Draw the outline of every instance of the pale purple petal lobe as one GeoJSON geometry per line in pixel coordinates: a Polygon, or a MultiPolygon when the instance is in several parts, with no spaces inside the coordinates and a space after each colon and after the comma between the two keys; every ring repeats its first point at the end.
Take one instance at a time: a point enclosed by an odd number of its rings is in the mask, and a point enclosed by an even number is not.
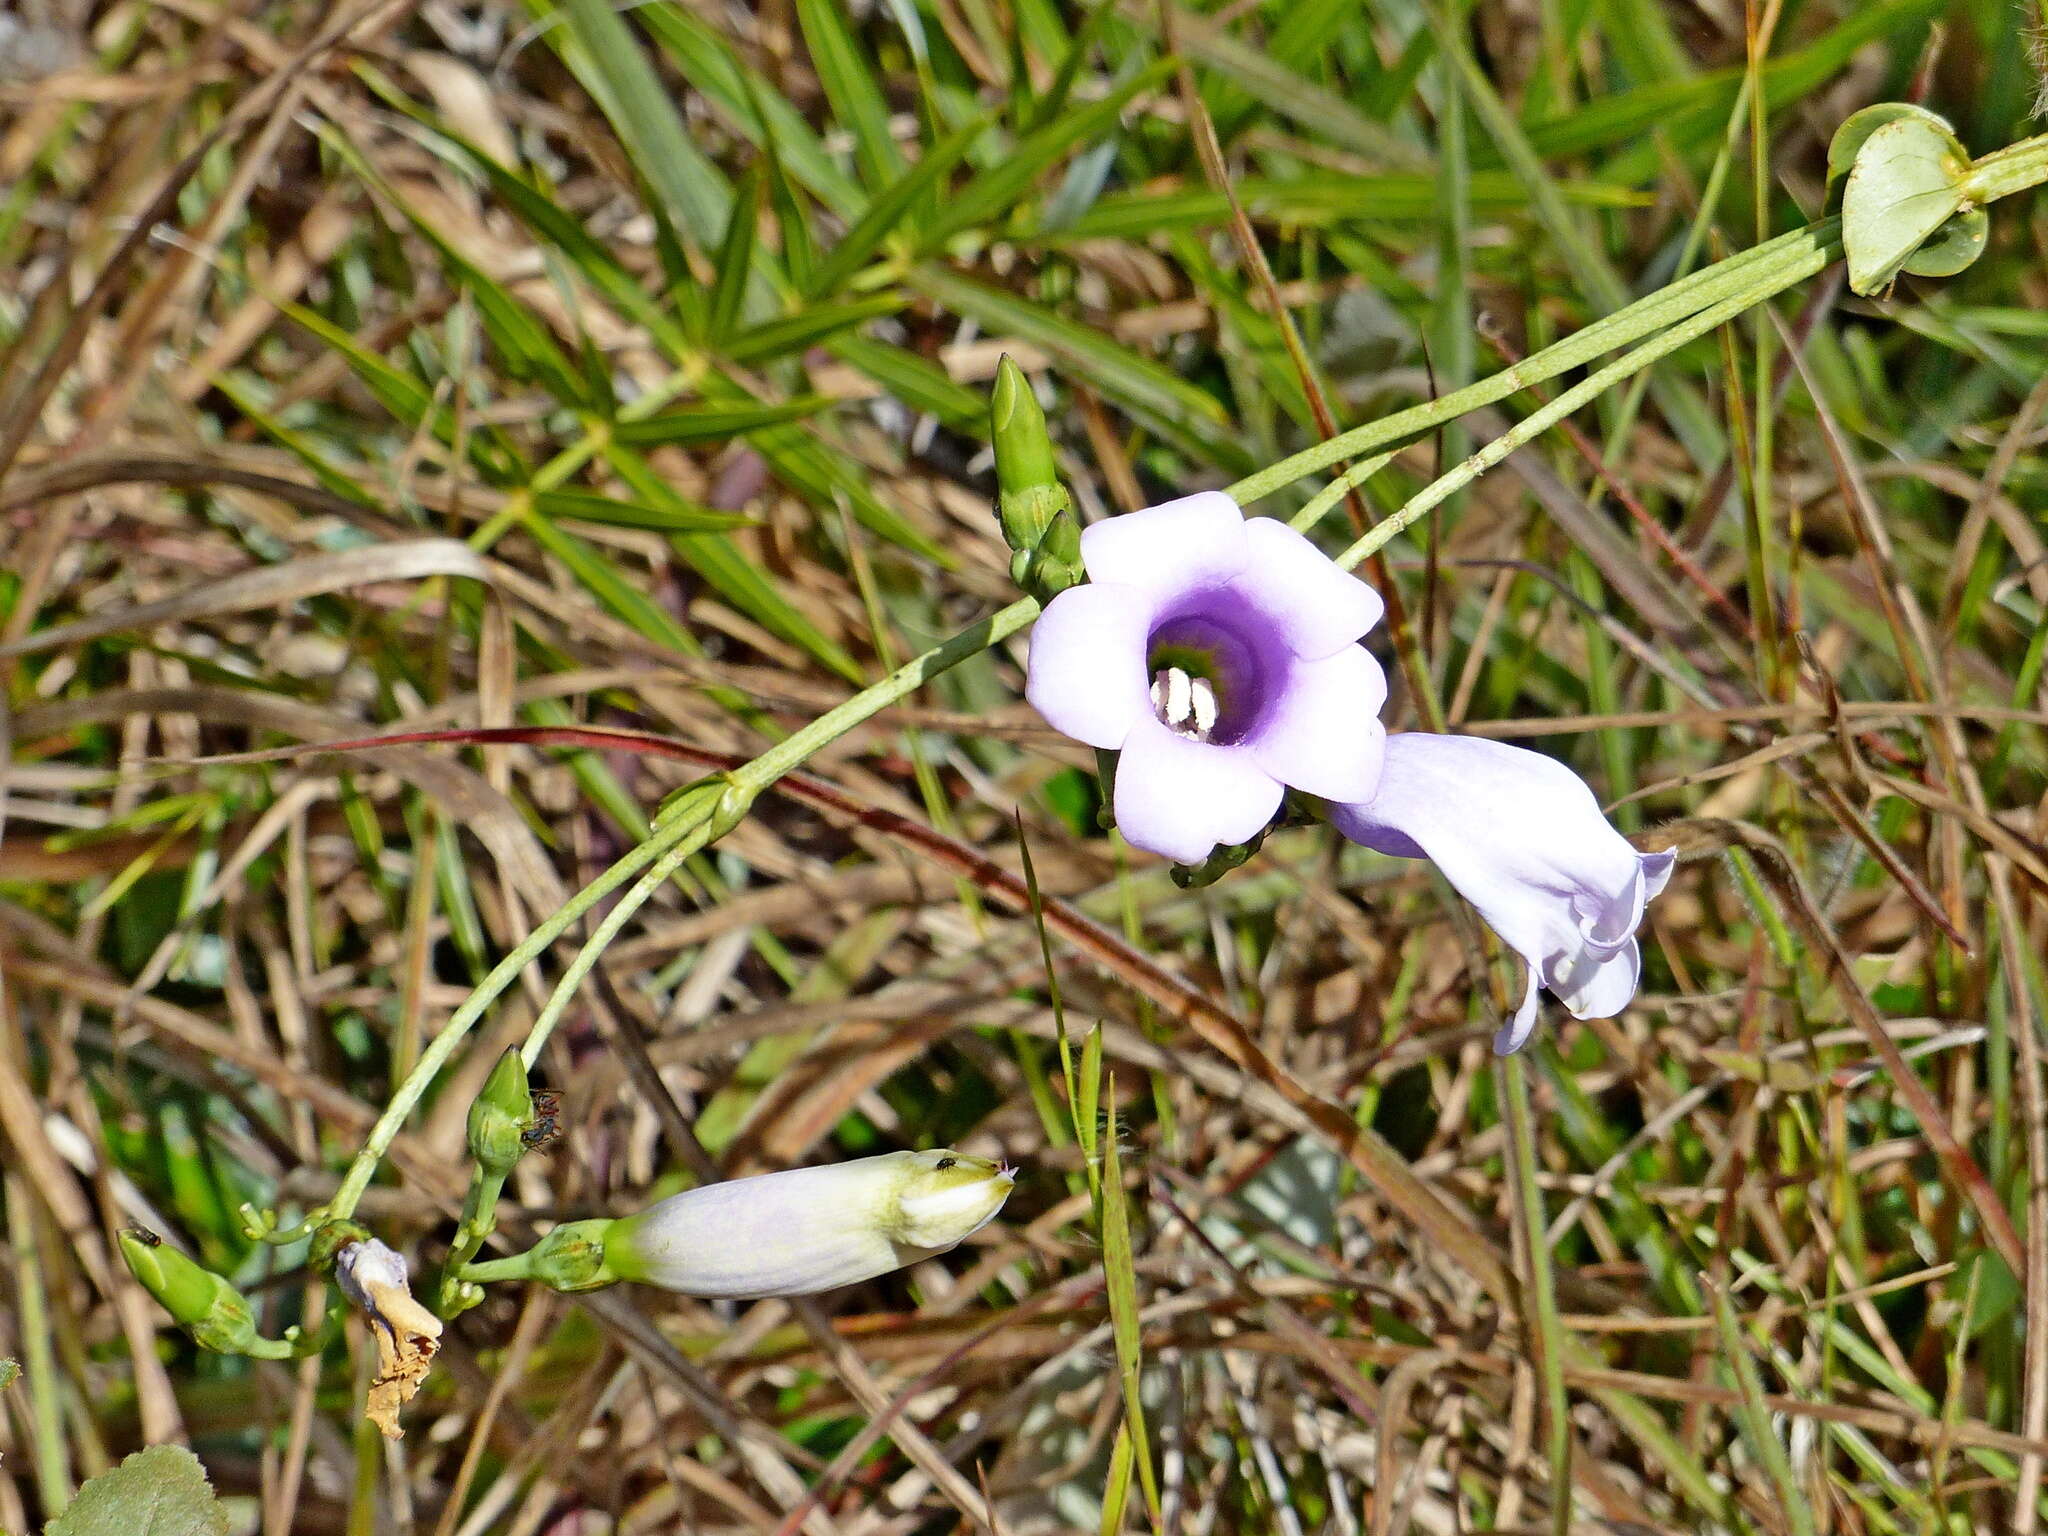
{"type": "Polygon", "coordinates": [[[1186,864],[1199,864],[1219,845],[1246,841],[1264,827],[1279,807],[1284,788],[1245,751],[1199,742],[1172,732],[1148,715],[1126,738],[1115,776],[1114,809],[1119,830],[1131,845],[1186,864]]]}
{"type": "Polygon", "coordinates": [[[1082,558],[1091,582],[1134,586],[1157,596],[1170,597],[1228,582],[1244,568],[1248,555],[1245,518],[1237,503],[1219,492],[1206,492],[1092,523],[1081,534],[1082,558]]]}
{"type": "Polygon", "coordinates": [[[1091,583],[1069,589],[1056,596],[1037,620],[1030,637],[1025,697],[1056,731],[1095,747],[1112,750],[1120,746],[1138,720],[1152,718],[1146,650],[1155,604],[1148,594],[1127,586],[1091,583]]]}
{"type": "Polygon", "coordinates": [[[1271,702],[1258,730],[1254,753],[1261,768],[1289,786],[1331,801],[1346,802],[1368,798],[1378,784],[1386,738],[1378,716],[1386,697],[1386,680],[1377,660],[1355,643],[1315,662],[1296,661],[1282,696],[1271,702]]]}
{"type": "Polygon", "coordinates": [[[1511,1019],[1496,1032],[1492,1045],[1496,1055],[1504,1056],[1518,1053],[1532,1036],[1539,1017],[1539,991],[1540,979],[1535,967],[1527,967],[1527,979],[1523,997],[1511,1019]]]}
{"type": "Polygon", "coordinates": [[[1301,533],[1275,518],[1253,517],[1243,523],[1249,557],[1232,585],[1275,620],[1291,652],[1309,661],[1328,656],[1357,640],[1381,620],[1385,607],[1378,593],[1364,581],[1341,568],[1301,533]]]}

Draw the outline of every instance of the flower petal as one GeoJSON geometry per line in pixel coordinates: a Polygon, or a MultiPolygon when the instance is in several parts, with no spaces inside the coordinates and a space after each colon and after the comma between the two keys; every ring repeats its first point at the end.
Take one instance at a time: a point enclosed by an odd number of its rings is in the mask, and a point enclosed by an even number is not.
{"type": "Polygon", "coordinates": [[[1350,803],[1370,796],[1378,782],[1386,739],[1378,714],[1386,699],[1386,680],[1377,660],[1355,643],[1317,661],[1293,660],[1283,691],[1244,742],[1264,770],[1288,786],[1331,800],[1350,803]]]}
{"type": "Polygon", "coordinates": [[[1152,718],[1145,653],[1155,608],[1152,596],[1124,585],[1091,583],[1066,590],[1053,599],[1030,632],[1026,698],[1056,731],[1098,748],[1118,749],[1137,720],[1152,718]]]}
{"type": "Polygon", "coordinates": [[[1369,584],[1341,568],[1306,537],[1278,519],[1254,516],[1244,522],[1250,557],[1231,585],[1267,614],[1295,656],[1311,660],[1324,658],[1353,643],[1379,622],[1384,612],[1383,600],[1369,584]]]}
{"type": "Polygon", "coordinates": [[[1527,980],[1523,998],[1512,1018],[1496,1032],[1492,1045],[1496,1055],[1508,1056],[1522,1049],[1532,1035],[1539,1018],[1539,977],[1535,968],[1531,965],[1527,970],[1527,980]]]}
{"type": "MultiPolygon", "coordinates": [[[[1640,854],[1610,826],[1586,784],[1562,764],[1534,752],[1476,738],[1407,733],[1388,740],[1380,784],[1369,802],[1332,807],[1330,819],[1346,836],[1387,853],[1427,856],[1530,968],[1531,989],[1541,981],[1581,1017],[1604,1017],[1620,1011],[1634,994],[1641,960],[1633,935],[1646,901],[1667,882],[1675,853],[1640,854]]],[[[1527,998],[1495,1047],[1516,1050],[1534,1024],[1533,1006],[1527,998]]]]}
{"type": "Polygon", "coordinates": [[[1205,492],[1093,523],[1080,534],[1083,561],[1091,581],[1136,587],[1159,597],[1176,597],[1197,588],[1224,584],[1243,569],[1248,558],[1245,518],[1236,501],[1218,492],[1205,492]]]}
{"type": "Polygon", "coordinates": [[[1609,1018],[1623,1011],[1635,994],[1640,972],[1640,952],[1637,942],[1631,937],[1614,953],[1603,956],[1587,954],[1577,963],[1545,978],[1545,982],[1576,1018],[1609,1018]]]}
{"type": "Polygon", "coordinates": [[[1279,807],[1284,788],[1245,749],[1207,744],[1173,733],[1148,714],[1126,738],[1115,776],[1114,807],[1118,828],[1130,844],[1186,864],[1199,864],[1218,845],[1245,841],[1265,826],[1279,807]]]}

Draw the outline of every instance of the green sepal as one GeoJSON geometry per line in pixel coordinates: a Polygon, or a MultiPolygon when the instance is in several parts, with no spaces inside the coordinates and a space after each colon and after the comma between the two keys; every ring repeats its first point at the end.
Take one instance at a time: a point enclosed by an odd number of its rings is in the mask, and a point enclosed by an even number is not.
{"type": "Polygon", "coordinates": [[[1174,864],[1169,873],[1177,888],[1194,889],[1211,885],[1243,864],[1260,849],[1270,829],[1264,828],[1243,843],[1219,846],[1199,865],[1174,864]]]}
{"type": "Polygon", "coordinates": [[[373,1235],[367,1227],[355,1221],[346,1219],[322,1223],[311,1236],[308,1253],[308,1265],[316,1273],[324,1276],[332,1273],[340,1251],[351,1243],[371,1241],[373,1235]]]}
{"type": "Polygon", "coordinates": [[[557,1226],[534,1247],[519,1255],[467,1264],[459,1278],[462,1282],[481,1283],[508,1280],[531,1280],[565,1293],[583,1292],[610,1285],[626,1277],[612,1268],[607,1259],[607,1238],[616,1224],[611,1218],[596,1218],[557,1226]]]}

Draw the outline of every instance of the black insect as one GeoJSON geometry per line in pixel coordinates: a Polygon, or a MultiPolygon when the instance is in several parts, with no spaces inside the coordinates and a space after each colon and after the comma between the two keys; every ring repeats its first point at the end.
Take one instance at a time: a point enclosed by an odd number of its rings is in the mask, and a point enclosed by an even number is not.
{"type": "Polygon", "coordinates": [[[555,1091],[536,1089],[530,1093],[534,1117],[532,1125],[522,1131],[522,1144],[527,1151],[545,1150],[560,1140],[561,1134],[558,1123],[562,1093],[555,1091]]]}

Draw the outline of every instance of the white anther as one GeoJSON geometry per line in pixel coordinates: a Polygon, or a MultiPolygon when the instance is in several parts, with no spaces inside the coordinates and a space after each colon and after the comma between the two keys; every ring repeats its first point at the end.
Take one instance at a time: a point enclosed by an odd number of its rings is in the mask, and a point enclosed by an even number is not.
{"type": "Polygon", "coordinates": [[[1209,679],[1191,675],[1182,667],[1168,667],[1156,673],[1149,693],[1157,718],[1174,732],[1204,742],[1210,741],[1217,721],[1218,709],[1214,689],[1209,679]]]}

